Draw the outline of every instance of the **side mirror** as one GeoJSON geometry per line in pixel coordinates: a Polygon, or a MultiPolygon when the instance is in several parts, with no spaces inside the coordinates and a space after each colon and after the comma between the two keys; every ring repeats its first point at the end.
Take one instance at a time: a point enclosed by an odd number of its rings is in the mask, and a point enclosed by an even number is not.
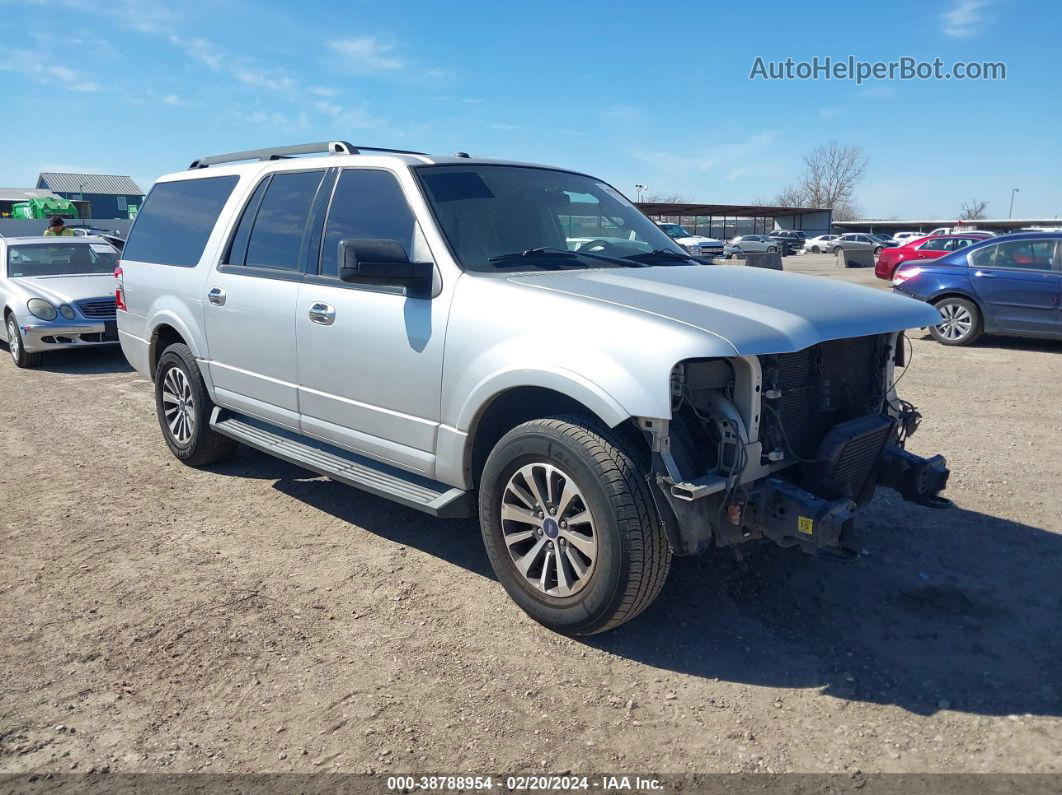
{"type": "Polygon", "coordinates": [[[433,271],[431,262],[411,262],[402,245],[397,240],[377,239],[348,239],[340,242],[338,255],[340,280],[347,283],[384,286],[399,286],[409,288],[418,288],[430,285],[433,271]]]}

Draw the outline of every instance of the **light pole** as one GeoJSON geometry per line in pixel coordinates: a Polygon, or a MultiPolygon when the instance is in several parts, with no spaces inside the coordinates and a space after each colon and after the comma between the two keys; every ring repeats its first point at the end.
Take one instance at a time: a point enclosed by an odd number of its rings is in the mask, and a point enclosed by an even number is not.
{"type": "Polygon", "coordinates": [[[637,200],[640,204],[643,198],[643,194],[647,189],[647,185],[637,184],[635,186],[637,194],[637,200]]]}
{"type": "Polygon", "coordinates": [[[1008,212],[1008,219],[1012,218],[1014,198],[1016,193],[1021,189],[1018,188],[1013,188],[1011,193],[1010,202],[1010,208],[1008,212]]]}

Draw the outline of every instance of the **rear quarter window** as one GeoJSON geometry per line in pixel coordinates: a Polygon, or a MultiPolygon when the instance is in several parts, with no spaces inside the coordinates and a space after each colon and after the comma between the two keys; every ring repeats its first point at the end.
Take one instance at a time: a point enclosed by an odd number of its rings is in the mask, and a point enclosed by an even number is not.
{"type": "Polygon", "coordinates": [[[157,183],[147,197],[132,228],[121,259],[184,267],[194,267],[199,261],[220,213],[239,179],[236,175],[221,176],[157,183]]]}

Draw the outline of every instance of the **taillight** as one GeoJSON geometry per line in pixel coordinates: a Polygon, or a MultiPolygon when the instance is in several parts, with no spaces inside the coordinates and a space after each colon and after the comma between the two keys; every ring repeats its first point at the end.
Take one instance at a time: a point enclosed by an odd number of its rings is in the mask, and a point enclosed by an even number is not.
{"type": "Polygon", "coordinates": [[[116,279],[115,296],[116,309],[122,311],[127,311],[127,308],[124,297],[124,272],[120,265],[115,268],[114,275],[116,279]]]}
{"type": "Polygon", "coordinates": [[[897,270],[894,275],[893,280],[893,285],[899,285],[912,278],[920,274],[923,270],[919,267],[915,266],[916,267],[902,267],[897,270]]]}

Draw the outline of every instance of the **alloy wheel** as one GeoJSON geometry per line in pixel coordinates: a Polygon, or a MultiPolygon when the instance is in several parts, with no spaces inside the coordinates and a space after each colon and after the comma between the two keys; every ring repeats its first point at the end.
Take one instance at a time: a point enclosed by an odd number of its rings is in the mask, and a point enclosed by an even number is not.
{"type": "Polygon", "coordinates": [[[184,446],[190,442],[195,431],[195,406],[190,382],[187,376],[181,368],[174,366],[167,371],[164,377],[162,392],[162,398],[166,423],[172,438],[179,445],[184,446]]]}
{"type": "Polygon", "coordinates": [[[941,336],[950,341],[958,341],[969,335],[973,326],[973,319],[970,312],[963,305],[952,303],[942,303],[938,308],[943,318],[943,322],[936,327],[941,336]]]}
{"type": "Polygon", "coordinates": [[[598,555],[599,545],[595,522],[581,491],[571,476],[553,464],[537,462],[522,467],[515,471],[506,484],[500,509],[503,539],[516,570],[533,589],[550,596],[567,597],[575,595],[590,582],[598,555]]]}

